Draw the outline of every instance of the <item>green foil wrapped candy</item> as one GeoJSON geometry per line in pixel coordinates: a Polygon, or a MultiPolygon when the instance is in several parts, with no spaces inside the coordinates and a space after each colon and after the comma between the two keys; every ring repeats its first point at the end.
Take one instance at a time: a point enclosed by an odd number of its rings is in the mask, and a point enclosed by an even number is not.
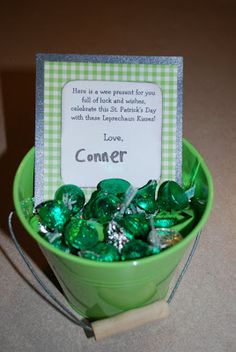
{"type": "Polygon", "coordinates": [[[154,213],[156,209],[156,194],[157,184],[156,180],[150,180],[147,184],[140,188],[138,190],[137,194],[135,195],[134,202],[138,207],[148,213],[154,213]]]}
{"type": "Polygon", "coordinates": [[[142,258],[150,255],[154,252],[152,252],[152,248],[146,243],[141,240],[132,240],[128,242],[127,242],[123,248],[121,252],[121,258],[123,261],[128,260],[142,258]]]}
{"type": "Polygon", "coordinates": [[[177,220],[176,216],[175,216],[170,213],[164,212],[160,212],[162,213],[159,213],[154,216],[153,217],[153,224],[155,228],[161,227],[162,228],[168,228],[177,224],[178,221],[177,220]]]}
{"type": "Polygon", "coordinates": [[[80,211],[76,213],[71,216],[71,220],[74,219],[83,219],[83,210],[81,209],[80,211]]]}
{"type": "Polygon", "coordinates": [[[126,209],[124,213],[126,215],[128,215],[137,214],[138,212],[136,205],[132,203],[130,203],[128,207],[126,209]]]}
{"type": "Polygon", "coordinates": [[[47,231],[46,227],[41,224],[40,220],[38,215],[34,215],[30,218],[29,223],[30,225],[33,230],[37,233],[43,235],[47,233],[47,231]]]}
{"type": "Polygon", "coordinates": [[[179,232],[183,235],[187,235],[191,230],[192,229],[195,222],[195,216],[194,211],[192,208],[188,208],[188,209],[180,211],[175,211],[173,210],[169,212],[165,211],[161,211],[152,217],[152,221],[153,227],[158,228],[169,228],[173,229],[177,232],[179,232]]]}
{"type": "Polygon", "coordinates": [[[123,179],[119,178],[111,178],[109,179],[105,179],[99,182],[97,186],[97,189],[103,192],[116,195],[116,196],[123,195],[127,191],[130,186],[130,183],[127,181],[123,179]]]}
{"type": "Polygon", "coordinates": [[[66,253],[70,253],[70,249],[64,244],[63,237],[62,233],[57,232],[53,232],[47,231],[45,227],[40,223],[39,218],[37,215],[33,215],[29,222],[34,231],[35,231],[39,234],[46,240],[56,248],[60,249],[61,250],[66,253]]]}
{"type": "Polygon", "coordinates": [[[136,214],[126,215],[122,218],[121,219],[117,219],[118,224],[125,229],[130,238],[145,238],[149,232],[150,230],[150,226],[149,222],[146,218],[146,215],[143,213],[138,213],[136,214]]]}
{"type": "Polygon", "coordinates": [[[96,199],[100,197],[101,196],[107,196],[107,194],[105,194],[101,191],[95,190],[91,195],[90,199],[89,200],[85,205],[83,209],[82,214],[83,219],[88,220],[94,218],[93,209],[93,205],[96,199]]]}
{"type": "Polygon", "coordinates": [[[64,243],[63,236],[62,234],[54,232],[55,233],[51,233],[49,232],[44,236],[44,240],[45,239],[56,248],[61,250],[66,253],[70,253],[71,252],[69,247],[64,243]]]}
{"type": "Polygon", "coordinates": [[[69,247],[64,243],[63,239],[59,239],[55,241],[51,244],[56,248],[59,249],[65,253],[69,254],[70,252],[71,254],[71,251],[69,247]]]}
{"type": "Polygon", "coordinates": [[[103,241],[105,236],[104,235],[104,226],[100,223],[94,219],[91,219],[87,221],[88,224],[95,228],[98,234],[98,239],[99,241],[103,241]]]}
{"type": "Polygon", "coordinates": [[[74,218],[67,225],[65,229],[64,234],[65,243],[71,248],[82,250],[84,250],[89,249],[97,244],[98,240],[98,235],[97,231],[92,224],[87,222],[86,220],[74,218]]]}
{"type": "Polygon", "coordinates": [[[93,216],[91,208],[91,203],[90,201],[86,204],[85,205],[82,212],[82,218],[86,220],[88,220],[92,218],[93,216]]]}
{"type": "Polygon", "coordinates": [[[61,202],[55,201],[57,200],[53,200],[51,201],[47,201],[43,203],[42,203],[35,208],[35,211],[39,218],[41,224],[47,228],[49,230],[53,232],[55,231],[62,232],[63,229],[65,225],[68,221],[70,217],[70,212],[68,208],[61,202]]]}
{"type": "Polygon", "coordinates": [[[148,238],[149,243],[154,247],[152,248],[157,248],[161,250],[165,249],[169,247],[173,246],[178,243],[183,239],[182,235],[174,230],[165,228],[157,228],[159,229],[154,229],[149,233],[148,238]]]}
{"type": "Polygon", "coordinates": [[[101,242],[89,250],[83,251],[81,251],[77,254],[84,258],[102,262],[111,262],[118,261],[120,257],[118,252],[116,248],[112,245],[107,243],[103,243],[101,242]]]}
{"type": "Polygon", "coordinates": [[[85,205],[83,209],[82,214],[83,219],[87,220],[92,218],[93,217],[92,210],[93,203],[96,198],[97,198],[100,193],[97,190],[95,191],[91,194],[91,196],[89,200],[85,205]]]}
{"type": "Polygon", "coordinates": [[[160,186],[158,190],[157,202],[158,206],[159,209],[168,211],[175,210],[181,210],[188,207],[189,206],[189,202],[188,198],[183,189],[177,182],[173,181],[164,181],[160,186]]]}
{"type": "Polygon", "coordinates": [[[114,195],[110,194],[106,195],[101,195],[96,198],[93,203],[91,207],[92,217],[97,219],[99,222],[103,224],[109,222],[118,211],[119,211],[120,207],[120,199],[114,195]]]}
{"type": "Polygon", "coordinates": [[[84,205],[85,201],[85,196],[83,191],[78,186],[70,184],[65,184],[67,185],[63,185],[56,191],[55,195],[55,199],[58,201],[62,201],[63,202],[65,206],[67,206],[70,211],[75,214],[76,213],[81,210],[84,205]]]}

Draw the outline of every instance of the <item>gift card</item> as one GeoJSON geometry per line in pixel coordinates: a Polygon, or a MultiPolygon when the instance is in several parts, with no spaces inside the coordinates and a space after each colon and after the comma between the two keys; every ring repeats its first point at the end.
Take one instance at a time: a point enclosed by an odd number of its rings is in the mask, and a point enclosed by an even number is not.
{"type": "Polygon", "coordinates": [[[37,56],[36,103],[35,178],[35,200],[36,204],[54,197],[54,193],[61,184],[74,184],[80,186],[88,196],[100,181],[107,178],[122,178],[127,180],[136,187],[141,187],[151,179],[155,179],[159,182],[166,180],[181,181],[182,155],[182,80],[183,70],[181,57],[88,56],[74,55],[41,54],[37,56]]]}

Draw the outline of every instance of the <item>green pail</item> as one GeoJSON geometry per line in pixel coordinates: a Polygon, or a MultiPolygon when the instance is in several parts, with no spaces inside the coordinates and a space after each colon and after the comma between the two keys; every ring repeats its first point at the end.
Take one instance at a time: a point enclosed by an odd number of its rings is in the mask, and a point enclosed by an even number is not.
{"type": "Polygon", "coordinates": [[[213,187],[211,175],[203,159],[190,143],[183,141],[183,178],[187,183],[190,174],[199,161],[200,165],[195,181],[196,187],[195,197],[201,200],[199,207],[200,219],[192,231],[178,244],[156,255],[132,261],[111,263],[105,263],[89,260],[65,253],[53,247],[32,229],[28,222],[23,205],[27,199],[32,198],[33,194],[34,154],[34,149],[31,149],[22,161],[17,171],[14,182],[14,202],[17,214],[27,233],[36,240],[58,280],[70,305],[82,315],[91,319],[97,319],[112,316],[127,310],[145,305],[164,298],[167,293],[171,279],[179,262],[187,249],[206,222],[211,211],[213,199],[213,187]]]}

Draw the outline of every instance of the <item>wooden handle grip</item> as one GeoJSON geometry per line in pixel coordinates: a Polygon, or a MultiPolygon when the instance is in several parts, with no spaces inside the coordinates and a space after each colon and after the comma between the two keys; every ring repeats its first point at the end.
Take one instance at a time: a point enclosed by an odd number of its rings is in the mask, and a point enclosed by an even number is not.
{"type": "Polygon", "coordinates": [[[100,340],[106,337],[110,336],[129,330],[133,329],[146,323],[167,317],[169,314],[169,304],[165,301],[158,301],[150,305],[128,311],[120,314],[113,317],[101,320],[96,321],[91,324],[93,329],[96,340],[100,340]]]}

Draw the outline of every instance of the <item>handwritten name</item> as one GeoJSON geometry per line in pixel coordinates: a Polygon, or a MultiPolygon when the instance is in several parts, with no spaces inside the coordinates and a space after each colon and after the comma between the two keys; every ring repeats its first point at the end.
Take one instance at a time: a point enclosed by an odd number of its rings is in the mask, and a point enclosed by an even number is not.
{"type": "Polygon", "coordinates": [[[87,150],[84,148],[80,148],[82,149],[77,150],[75,154],[75,159],[76,161],[81,163],[88,162],[106,162],[119,163],[123,163],[124,161],[124,156],[129,153],[126,152],[128,151],[119,151],[115,150],[110,153],[106,152],[98,153],[99,152],[91,153],[87,153],[87,150]]]}

